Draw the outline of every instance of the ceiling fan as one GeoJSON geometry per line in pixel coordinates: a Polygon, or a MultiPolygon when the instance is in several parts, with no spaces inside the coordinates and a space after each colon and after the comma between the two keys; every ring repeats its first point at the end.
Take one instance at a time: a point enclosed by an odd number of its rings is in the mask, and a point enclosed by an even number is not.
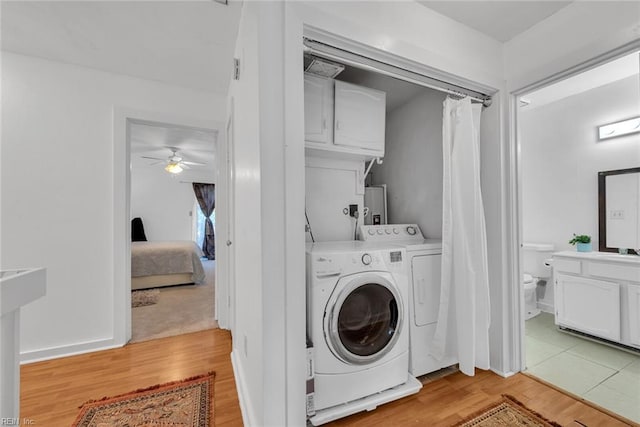
{"type": "Polygon", "coordinates": [[[166,147],[171,151],[171,155],[165,159],[153,157],[145,156],[141,156],[141,158],[147,159],[158,160],[150,165],[158,164],[164,162],[166,163],[165,170],[170,173],[177,174],[181,172],[185,169],[189,169],[191,165],[192,166],[206,165],[205,163],[189,161],[184,160],[181,156],[178,155],[178,148],[174,147],[166,147]]]}

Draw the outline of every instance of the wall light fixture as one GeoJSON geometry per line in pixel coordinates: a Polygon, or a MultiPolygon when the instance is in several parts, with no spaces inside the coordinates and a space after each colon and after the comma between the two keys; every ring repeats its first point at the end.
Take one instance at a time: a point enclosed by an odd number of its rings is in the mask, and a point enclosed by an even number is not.
{"type": "Polygon", "coordinates": [[[640,132],[640,116],[634,118],[605,125],[599,126],[598,129],[598,136],[599,140],[603,140],[621,136],[628,135],[633,133],[640,132]]]}

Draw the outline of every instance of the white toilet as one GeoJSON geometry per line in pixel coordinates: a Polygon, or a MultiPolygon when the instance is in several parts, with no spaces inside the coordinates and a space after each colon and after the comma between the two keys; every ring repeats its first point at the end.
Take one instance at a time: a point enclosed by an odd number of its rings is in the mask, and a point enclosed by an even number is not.
{"type": "Polygon", "coordinates": [[[525,303],[525,321],[538,315],[540,311],[537,306],[537,296],[536,291],[538,282],[545,279],[550,287],[551,285],[551,272],[550,261],[551,255],[554,250],[553,244],[539,243],[523,243],[523,268],[524,272],[523,283],[525,303]]]}

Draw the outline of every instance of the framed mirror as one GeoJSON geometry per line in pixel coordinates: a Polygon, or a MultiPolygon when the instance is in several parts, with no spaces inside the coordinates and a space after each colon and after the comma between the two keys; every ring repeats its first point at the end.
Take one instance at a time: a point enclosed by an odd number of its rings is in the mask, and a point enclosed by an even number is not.
{"type": "Polygon", "coordinates": [[[627,249],[628,253],[635,254],[640,250],[640,167],[633,168],[598,172],[599,213],[599,252],[617,252],[621,249],[627,249]]]}

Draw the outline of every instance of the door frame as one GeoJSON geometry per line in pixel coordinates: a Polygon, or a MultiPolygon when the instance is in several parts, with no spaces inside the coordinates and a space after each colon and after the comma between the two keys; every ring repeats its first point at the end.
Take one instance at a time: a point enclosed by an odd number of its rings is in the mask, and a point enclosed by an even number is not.
{"type": "MultiPolygon", "coordinates": [[[[131,338],[132,331],[131,316],[131,241],[129,237],[131,233],[131,180],[130,125],[132,121],[168,123],[191,127],[217,130],[218,134],[217,144],[224,143],[224,123],[217,121],[183,116],[165,112],[158,112],[139,110],[114,105],[113,110],[113,203],[113,275],[114,290],[113,311],[113,324],[114,344],[121,346],[125,345],[131,338]]],[[[217,247],[220,239],[216,237],[217,247]]]]}
{"type": "Polygon", "coordinates": [[[579,74],[631,53],[640,49],[640,40],[636,40],[594,57],[570,68],[551,75],[535,82],[509,92],[508,97],[508,116],[510,157],[509,158],[509,182],[510,186],[509,209],[511,220],[509,220],[511,240],[510,244],[513,261],[509,267],[509,272],[513,288],[511,304],[517,324],[513,326],[514,336],[511,354],[513,355],[512,365],[516,372],[526,369],[525,325],[524,316],[524,291],[521,285],[523,258],[522,244],[523,246],[522,169],[519,102],[522,97],[531,92],[538,90],[579,74]]]}
{"type": "MultiPolygon", "coordinates": [[[[299,284],[304,282],[305,274],[304,251],[304,231],[303,222],[305,191],[304,175],[304,121],[302,56],[304,48],[302,42],[303,37],[310,37],[350,52],[356,52],[362,56],[375,59],[385,52],[371,45],[358,42],[313,25],[290,4],[286,3],[283,17],[284,25],[284,80],[284,122],[283,127],[285,139],[285,176],[297,178],[285,181],[284,217],[288,226],[285,232],[285,256],[286,261],[283,287],[277,289],[284,291],[284,336],[270,344],[279,350],[269,355],[287,362],[270,368],[271,375],[285,378],[286,386],[281,396],[270,401],[270,408],[279,408],[281,401],[286,409],[281,418],[297,424],[305,419],[305,397],[304,389],[305,381],[304,364],[306,359],[305,348],[299,344],[304,341],[305,333],[304,310],[305,288],[299,284]],[[279,351],[282,345],[284,352],[279,351]]],[[[476,89],[489,92],[495,96],[501,96],[500,90],[477,82],[461,78],[449,72],[441,72],[440,76],[448,81],[459,83],[470,90],[476,89]]],[[[411,61],[399,55],[391,55],[384,61],[393,64],[411,61]]],[[[501,117],[496,114],[496,133],[502,130],[501,117]]],[[[506,282],[503,290],[508,291],[506,282]]]]}
{"type": "Polygon", "coordinates": [[[226,122],[224,128],[225,137],[224,142],[218,145],[218,183],[216,199],[223,208],[219,213],[223,220],[219,231],[216,235],[220,240],[216,242],[218,263],[216,270],[216,310],[219,326],[224,329],[229,329],[233,334],[235,327],[235,247],[233,243],[235,239],[235,173],[234,116],[234,97],[229,97],[226,122]]]}

